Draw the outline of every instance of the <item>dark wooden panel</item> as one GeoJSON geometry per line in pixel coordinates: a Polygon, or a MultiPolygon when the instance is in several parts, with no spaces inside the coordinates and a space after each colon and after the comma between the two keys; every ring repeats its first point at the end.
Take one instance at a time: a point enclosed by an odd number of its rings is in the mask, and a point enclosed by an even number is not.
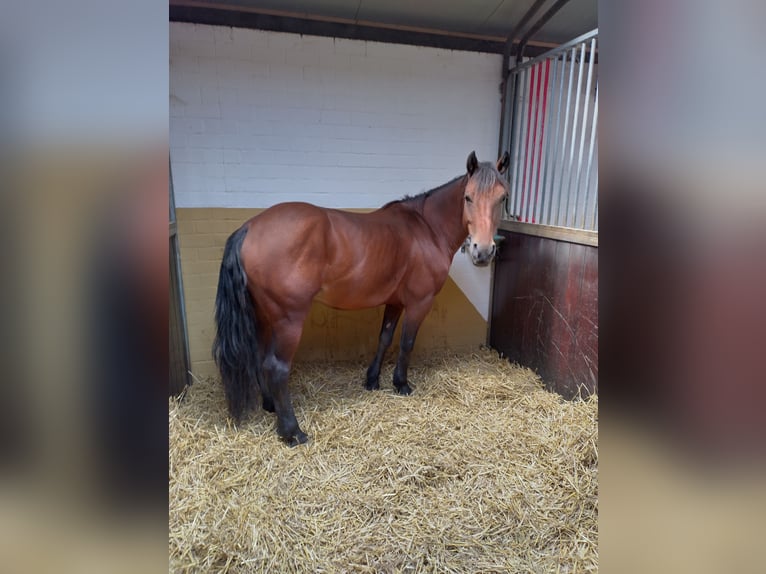
{"type": "Polygon", "coordinates": [[[491,313],[490,344],[510,360],[533,369],[538,372],[547,386],[568,398],[598,391],[598,251],[596,247],[505,231],[500,231],[505,238],[495,264],[493,302],[491,313]]]}

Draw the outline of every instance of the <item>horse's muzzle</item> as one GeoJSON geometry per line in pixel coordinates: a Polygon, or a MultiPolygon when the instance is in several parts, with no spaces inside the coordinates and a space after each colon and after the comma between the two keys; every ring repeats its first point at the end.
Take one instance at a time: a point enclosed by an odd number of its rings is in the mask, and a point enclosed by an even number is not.
{"type": "Polygon", "coordinates": [[[495,256],[497,251],[496,243],[492,242],[489,246],[481,247],[477,244],[473,243],[470,248],[469,253],[473,264],[477,266],[482,267],[489,265],[495,256]]]}

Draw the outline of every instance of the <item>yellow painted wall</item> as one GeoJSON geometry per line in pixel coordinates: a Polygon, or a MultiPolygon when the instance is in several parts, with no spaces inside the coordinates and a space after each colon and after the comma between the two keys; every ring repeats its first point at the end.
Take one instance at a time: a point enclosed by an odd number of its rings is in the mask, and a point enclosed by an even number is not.
{"type": "MultiPolygon", "coordinates": [[[[177,219],[189,337],[189,343],[193,373],[198,377],[217,376],[217,371],[211,356],[211,347],[215,331],[214,306],[219,268],[225,242],[229,235],[247,219],[258,213],[257,209],[193,208],[178,208],[177,219]]],[[[306,323],[296,360],[371,360],[375,352],[384,307],[359,311],[338,311],[315,302],[306,323]]],[[[421,326],[414,351],[414,359],[435,350],[463,352],[478,348],[486,339],[486,322],[450,277],[437,297],[432,310],[421,326]]],[[[398,331],[389,355],[389,360],[398,344],[398,331]]]]}

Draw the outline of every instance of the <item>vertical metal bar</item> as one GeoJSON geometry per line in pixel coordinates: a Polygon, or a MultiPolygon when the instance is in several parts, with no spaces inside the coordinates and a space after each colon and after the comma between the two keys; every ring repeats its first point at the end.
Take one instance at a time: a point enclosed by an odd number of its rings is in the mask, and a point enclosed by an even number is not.
{"type": "Polygon", "coordinates": [[[509,102],[509,114],[506,120],[508,123],[508,130],[506,134],[509,154],[510,154],[510,161],[507,174],[509,182],[509,196],[505,203],[506,217],[510,216],[512,209],[513,180],[515,173],[515,148],[514,135],[516,127],[515,122],[516,86],[517,79],[515,74],[509,73],[507,80],[508,84],[509,102]]]}
{"type": "Polygon", "coordinates": [[[522,221],[521,206],[521,195],[523,192],[523,174],[526,151],[525,139],[524,135],[527,133],[528,127],[525,121],[525,116],[523,108],[524,102],[526,101],[529,90],[528,69],[520,71],[520,76],[523,87],[522,91],[523,95],[519,103],[522,104],[517,108],[517,112],[519,119],[519,138],[517,144],[519,151],[519,168],[517,178],[516,204],[514,205],[515,213],[522,221]]]}
{"type": "Polygon", "coordinates": [[[548,134],[546,138],[544,156],[544,165],[542,171],[541,200],[540,204],[539,223],[544,224],[548,223],[546,216],[546,206],[550,205],[546,184],[548,180],[548,171],[552,163],[551,158],[551,146],[556,137],[556,131],[553,124],[554,95],[554,89],[558,75],[559,62],[558,58],[552,58],[553,69],[550,81],[549,90],[551,97],[547,112],[548,113],[546,124],[548,127],[548,134]]]}
{"type": "Polygon", "coordinates": [[[554,201],[554,194],[556,190],[555,181],[558,168],[557,164],[559,155],[560,146],[562,138],[560,133],[561,119],[561,113],[564,96],[564,80],[566,73],[566,67],[567,55],[565,52],[561,57],[561,63],[560,82],[558,92],[558,103],[556,121],[556,126],[554,132],[555,141],[554,142],[555,147],[553,153],[551,175],[550,198],[546,220],[546,224],[553,225],[552,214],[552,208],[554,201]]]}
{"type": "Polygon", "coordinates": [[[568,228],[570,212],[572,177],[574,169],[574,160],[576,137],[578,127],[579,117],[580,98],[582,87],[582,79],[584,67],[585,43],[581,43],[580,58],[578,73],[577,89],[575,97],[574,117],[572,131],[572,136],[569,154],[569,172],[568,183],[566,193],[565,226],[568,228]]]}
{"type": "Polygon", "coordinates": [[[526,114],[522,111],[522,115],[526,115],[526,127],[524,137],[523,173],[522,177],[520,199],[520,211],[521,221],[527,222],[526,212],[527,202],[527,177],[529,170],[529,145],[532,132],[532,111],[534,84],[536,77],[536,68],[532,67],[529,71],[529,99],[526,106],[526,114]]]}
{"type": "Polygon", "coordinates": [[[546,158],[543,155],[543,145],[546,140],[546,119],[548,112],[548,100],[550,80],[550,60],[546,60],[540,63],[541,68],[545,68],[542,84],[542,99],[539,105],[541,106],[539,136],[537,144],[537,158],[536,167],[534,175],[534,201],[532,207],[532,221],[539,224],[539,214],[540,210],[539,206],[541,198],[540,189],[541,179],[540,175],[546,158]]]}
{"type": "Polygon", "coordinates": [[[562,159],[561,176],[559,181],[557,203],[557,208],[555,220],[555,225],[560,225],[561,215],[561,206],[564,189],[565,171],[566,157],[565,159],[569,120],[571,105],[571,98],[573,86],[574,71],[576,55],[576,47],[573,47],[570,54],[570,63],[569,76],[567,90],[567,96],[565,110],[565,121],[564,130],[562,138],[563,144],[563,152],[562,159]]]}
{"type": "Polygon", "coordinates": [[[535,154],[539,132],[539,115],[541,98],[542,70],[540,64],[533,66],[535,82],[535,91],[534,98],[530,100],[531,105],[529,110],[530,114],[531,124],[532,141],[528,155],[528,164],[529,184],[526,191],[526,211],[524,221],[533,222],[534,192],[535,170],[536,163],[535,158],[535,154]],[[534,108],[534,113],[531,112],[534,108]]]}
{"type": "Polygon", "coordinates": [[[596,201],[594,202],[593,217],[594,224],[593,229],[598,232],[598,174],[598,170],[596,173],[594,183],[596,191],[596,201]]]}
{"type": "Polygon", "coordinates": [[[172,223],[176,221],[176,211],[175,206],[174,193],[172,181],[172,164],[169,156],[169,178],[170,186],[169,209],[169,222],[172,223]]]}
{"type": "MultiPolygon", "coordinates": [[[[580,131],[580,136],[574,194],[574,201],[572,227],[577,227],[577,215],[580,208],[579,203],[580,199],[581,181],[585,140],[589,110],[593,70],[593,58],[595,47],[595,38],[591,40],[590,51],[591,57],[589,58],[586,88],[584,95],[584,104],[582,125],[580,131]]],[[[583,57],[585,52],[585,43],[583,43],[583,57]]],[[[584,216],[585,210],[584,205],[581,210],[584,216]]],[[[585,201],[587,204],[587,191],[586,189],[585,201]]],[[[581,63],[584,67],[584,58],[581,63]]]]}
{"type": "Polygon", "coordinates": [[[529,69],[529,90],[526,114],[527,128],[525,139],[524,168],[524,175],[522,183],[522,190],[520,211],[521,221],[528,222],[529,201],[530,187],[529,183],[532,166],[535,132],[534,115],[533,110],[536,106],[535,93],[535,87],[538,80],[538,71],[536,65],[529,69]]]}
{"type": "Polygon", "coordinates": [[[527,136],[527,147],[524,157],[526,164],[524,167],[524,204],[522,207],[523,214],[522,221],[531,222],[529,208],[532,203],[532,184],[535,159],[535,142],[537,139],[537,114],[540,91],[540,68],[537,64],[530,68],[531,77],[529,81],[529,106],[527,120],[529,124],[529,136],[527,136]]]}
{"type": "MultiPolygon", "coordinates": [[[[597,187],[592,193],[590,187],[590,182],[593,165],[593,161],[595,149],[598,115],[598,82],[596,82],[596,88],[595,93],[594,106],[589,145],[587,169],[586,170],[585,188],[586,196],[585,206],[583,212],[582,228],[586,229],[586,216],[588,203],[592,195],[593,202],[597,204],[598,200],[597,187]]],[[[590,229],[594,229],[595,221],[591,221],[590,229]]]]}
{"type": "Polygon", "coordinates": [[[538,198],[537,181],[537,176],[541,159],[538,152],[542,143],[543,133],[544,99],[544,91],[545,75],[543,62],[538,65],[538,88],[536,96],[535,123],[535,145],[532,151],[532,171],[530,177],[530,215],[529,220],[534,223],[535,219],[536,202],[538,198]]]}
{"type": "Polygon", "coordinates": [[[508,209],[509,217],[516,214],[515,208],[516,202],[517,184],[519,169],[519,141],[518,134],[520,130],[518,109],[519,105],[519,95],[523,88],[518,72],[512,73],[513,91],[513,95],[512,108],[510,118],[511,123],[510,140],[511,165],[509,166],[510,174],[510,197],[508,203],[508,209]]]}

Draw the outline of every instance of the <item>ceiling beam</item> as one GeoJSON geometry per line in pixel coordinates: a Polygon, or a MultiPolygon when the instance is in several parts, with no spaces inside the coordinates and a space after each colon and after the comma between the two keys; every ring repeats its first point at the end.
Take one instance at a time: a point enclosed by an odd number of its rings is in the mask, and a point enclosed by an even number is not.
{"type": "MultiPolygon", "coordinates": [[[[249,28],[292,33],[424,46],[448,49],[503,54],[507,43],[505,38],[498,36],[488,36],[413,26],[387,24],[378,22],[329,17],[318,15],[270,10],[256,9],[244,6],[220,4],[193,0],[171,0],[169,7],[171,21],[249,28]]],[[[556,45],[554,43],[530,43],[530,50],[538,54],[556,45]]]]}

